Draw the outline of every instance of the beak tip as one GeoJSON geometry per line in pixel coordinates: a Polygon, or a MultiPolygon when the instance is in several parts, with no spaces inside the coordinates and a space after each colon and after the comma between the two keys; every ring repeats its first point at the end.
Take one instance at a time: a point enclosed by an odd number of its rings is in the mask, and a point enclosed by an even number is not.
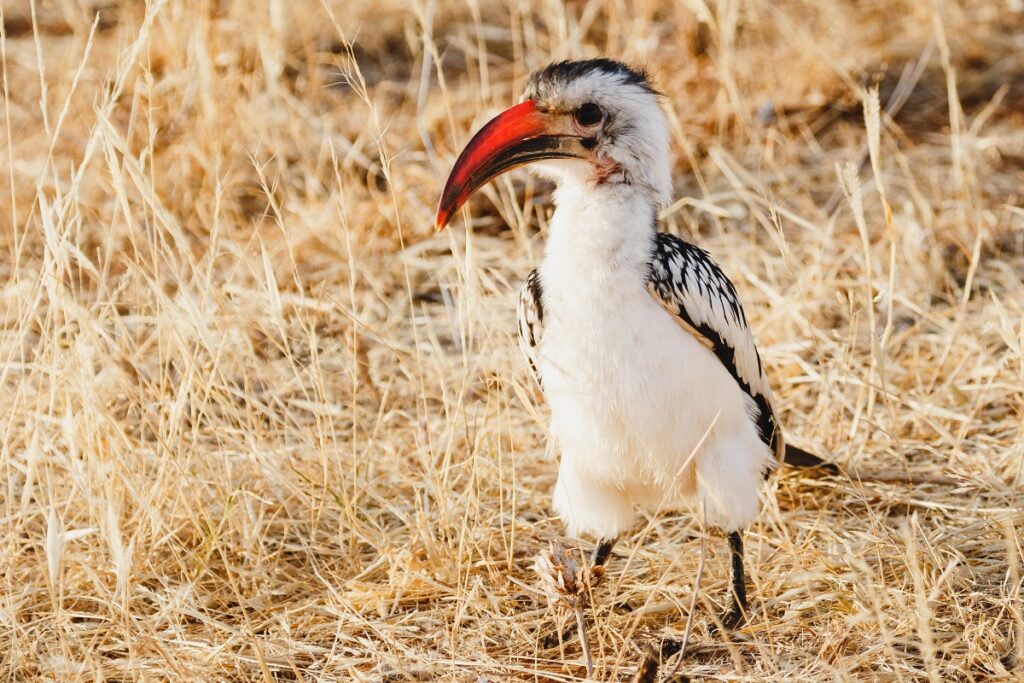
{"type": "Polygon", "coordinates": [[[437,232],[443,231],[447,226],[450,219],[450,215],[446,212],[439,210],[436,216],[435,221],[435,228],[437,232]]]}

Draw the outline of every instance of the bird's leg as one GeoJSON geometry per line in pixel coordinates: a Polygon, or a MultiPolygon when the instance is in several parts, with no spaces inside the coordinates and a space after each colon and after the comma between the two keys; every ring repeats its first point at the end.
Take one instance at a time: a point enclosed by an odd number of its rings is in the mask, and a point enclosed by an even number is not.
{"type": "Polygon", "coordinates": [[[731,560],[731,582],[732,604],[730,611],[722,619],[723,626],[730,630],[735,628],[743,622],[747,609],[747,604],[744,565],[744,551],[742,535],[740,531],[733,531],[728,534],[731,560]]]}
{"type": "Polygon", "coordinates": [[[595,549],[592,556],[592,567],[602,566],[606,563],[616,542],[616,538],[601,540],[595,549]]]}
{"type": "MultiPolygon", "coordinates": [[[[604,567],[618,538],[610,538],[599,542],[592,555],[592,561],[591,568],[600,567],[604,567]]],[[[633,607],[627,602],[622,602],[613,606],[622,611],[629,612],[633,611],[633,607]]]]}

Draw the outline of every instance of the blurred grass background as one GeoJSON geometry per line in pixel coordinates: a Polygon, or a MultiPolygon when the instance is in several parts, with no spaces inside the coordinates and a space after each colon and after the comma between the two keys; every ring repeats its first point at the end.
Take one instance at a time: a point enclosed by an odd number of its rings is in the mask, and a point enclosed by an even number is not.
{"type": "MultiPolygon", "coordinates": [[[[0,675],[11,680],[578,680],[584,673],[578,642],[545,648],[553,614],[532,589],[531,558],[562,533],[548,506],[556,467],[545,451],[546,410],[515,347],[513,302],[520,282],[542,253],[552,188],[522,173],[504,177],[476,197],[452,230],[437,236],[431,215],[445,174],[473,129],[518,98],[528,72],[555,59],[605,55],[647,66],[664,97],[674,136],[677,202],[664,210],[664,228],[707,247],[737,284],[756,333],[790,440],[834,458],[855,475],[852,481],[778,478],[766,485],[765,511],[748,539],[753,617],[732,643],[707,629],[728,577],[723,543],[713,538],[686,674],[735,680],[1010,680],[1024,671],[1021,546],[1024,519],[1024,8],[1020,0],[862,1],[407,0],[182,0],[175,2],[2,0],[3,129],[0,133],[0,520],[0,675]]],[[[599,680],[629,680],[645,645],[680,636],[693,588],[699,531],[692,515],[650,511],[614,557],[588,627],[599,680]]]]}

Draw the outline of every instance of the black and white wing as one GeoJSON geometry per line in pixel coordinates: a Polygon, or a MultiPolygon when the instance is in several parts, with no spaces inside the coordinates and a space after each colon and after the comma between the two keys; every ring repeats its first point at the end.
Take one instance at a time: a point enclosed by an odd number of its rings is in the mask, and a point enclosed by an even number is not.
{"type": "Polygon", "coordinates": [[[782,440],[772,405],[772,394],[751,332],[734,285],[705,251],[668,233],[656,233],[647,286],[650,292],[677,320],[681,326],[712,350],[742,389],[753,399],[757,412],[754,417],[761,438],[781,461],[782,440]]]}
{"type": "Polygon", "coordinates": [[[521,290],[517,312],[518,333],[519,345],[530,366],[538,385],[542,385],[537,355],[543,329],[543,320],[544,314],[542,302],[542,287],[538,270],[534,269],[529,274],[521,290]]]}

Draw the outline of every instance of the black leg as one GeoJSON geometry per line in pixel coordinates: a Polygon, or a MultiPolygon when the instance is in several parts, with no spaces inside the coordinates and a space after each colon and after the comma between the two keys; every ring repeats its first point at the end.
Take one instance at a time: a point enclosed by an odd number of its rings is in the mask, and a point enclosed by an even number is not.
{"type": "Polygon", "coordinates": [[[728,629],[736,628],[743,622],[747,608],[744,565],[744,551],[742,535],[740,531],[732,531],[728,535],[731,559],[731,579],[732,605],[730,610],[722,620],[724,626],[728,629]]]}
{"type": "Polygon", "coordinates": [[[612,539],[602,540],[597,547],[596,547],[592,556],[592,566],[601,566],[605,564],[609,558],[614,545],[615,545],[616,539],[612,539]]]}

